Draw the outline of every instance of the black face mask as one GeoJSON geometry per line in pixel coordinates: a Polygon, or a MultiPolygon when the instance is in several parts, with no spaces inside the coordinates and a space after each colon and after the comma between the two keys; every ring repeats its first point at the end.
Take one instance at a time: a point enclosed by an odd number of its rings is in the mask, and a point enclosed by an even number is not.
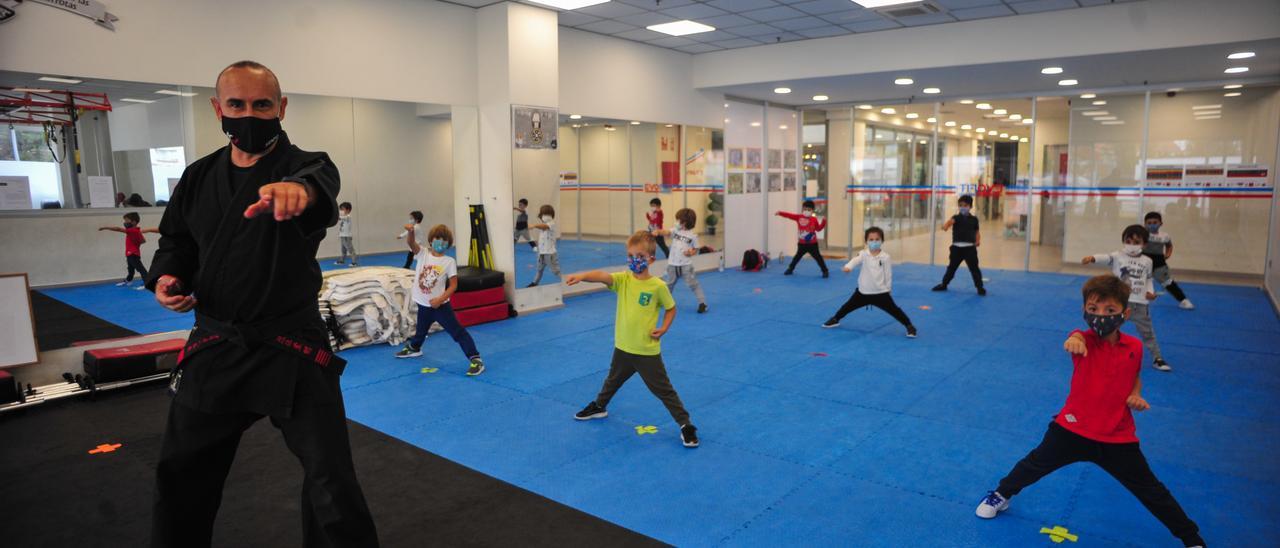
{"type": "Polygon", "coordinates": [[[1105,337],[1120,327],[1125,321],[1123,314],[1107,315],[1098,315],[1085,312],[1084,319],[1091,329],[1100,337],[1105,337]]]}
{"type": "Polygon", "coordinates": [[[234,118],[222,116],[222,129],[235,147],[249,154],[259,154],[270,148],[278,139],[282,132],[279,118],[266,119],[249,116],[234,118]]]}

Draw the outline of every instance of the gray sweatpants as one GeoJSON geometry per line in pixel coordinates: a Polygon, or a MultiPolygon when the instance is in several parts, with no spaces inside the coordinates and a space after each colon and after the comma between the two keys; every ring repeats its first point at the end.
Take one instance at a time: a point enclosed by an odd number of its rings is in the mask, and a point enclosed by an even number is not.
{"type": "Polygon", "coordinates": [[[558,253],[553,253],[549,254],[538,254],[537,269],[536,275],[533,281],[534,284],[539,283],[543,275],[544,270],[548,265],[557,277],[561,277],[561,273],[558,258],[558,253]]]}
{"type": "Polygon", "coordinates": [[[595,401],[601,408],[606,408],[614,395],[634,374],[638,373],[652,394],[660,399],[678,425],[689,425],[689,416],[671,383],[660,355],[636,355],[615,348],[608,375],[595,401]]]}
{"type": "Polygon", "coordinates": [[[1165,265],[1153,269],[1152,276],[1156,282],[1160,284],[1163,287],[1167,287],[1173,280],[1169,267],[1165,265]]]}
{"type": "Polygon", "coordinates": [[[1151,356],[1152,360],[1159,359],[1163,359],[1155,334],[1149,310],[1149,304],[1142,304],[1130,302],[1129,307],[1131,311],[1129,322],[1133,324],[1139,333],[1145,348],[1151,356]]]}
{"type": "Polygon", "coordinates": [[[358,259],[353,242],[353,237],[349,236],[340,236],[341,258],[341,262],[345,263],[347,259],[348,255],[350,255],[352,264],[354,265],[358,263],[358,259]]]}
{"type": "Polygon", "coordinates": [[[695,269],[692,264],[678,266],[668,264],[667,268],[665,281],[670,291],[679,279],[683,277],[690,289],[694,292],[699,304],[706,304],[705,296],[697,279],[695,269]]]}

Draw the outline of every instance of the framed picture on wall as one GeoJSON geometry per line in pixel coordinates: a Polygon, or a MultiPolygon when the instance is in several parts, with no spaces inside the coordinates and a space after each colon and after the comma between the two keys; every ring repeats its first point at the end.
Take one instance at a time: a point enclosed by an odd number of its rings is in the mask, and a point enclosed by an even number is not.
{"type": "Polygon", "coordinates": [[[512,105],[512,135],[513,147],[517,149],[558,149],[558,110],[551,108],[512,105]]]}
{"type": "Polygon", "coordinates": [[[797,189],[797,183],[796,176],[794,172],[788,172],[784,174],[783,181],[783,190],[791,191],[797,189]]]}
{"type": "Polygon", "coordinates": [[[757,172],[750,172],[745,174],[745,193],[761,193],[761,174],[757,172]]]}
{"type": "Polygon", "coordinates": [[[797,155],[795,150],[784,150],[784,169],[795,169],[797,165],[797,155]]]}
{"type": "Polygon", "coordinates": [[[762,152],[760,148],[746,148],[746,169],[760,169],[762,166],[762,152]]]}
{"type": "Polygon", "coordinates": [[[744,173],[730,173],[728,176],[728,194],[742,194],[744,190],[744,173]]]}
{"type": "Polygon", "coordinates": [[[744,160],[744,150],[741,148],[732,148],[728,150],[728,158],[727,167],[731,170],[740,170],[745,167],[744,160]]]}
{"type": "Polygon", "coordinates": [[[782,149],[770,149],[768,158],[769,162],[768,167],[771,169],[778,169],[782,167],[782,149]]]}
{"type": "Polygon", "coordinates": [[[768,186],[770,192],[782,191],[782,174],[778,172],[769,173],[768,186]]]}

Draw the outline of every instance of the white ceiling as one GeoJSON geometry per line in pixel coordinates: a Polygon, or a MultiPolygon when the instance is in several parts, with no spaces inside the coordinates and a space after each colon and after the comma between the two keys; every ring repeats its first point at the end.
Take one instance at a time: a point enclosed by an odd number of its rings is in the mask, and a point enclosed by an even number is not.
{"type": "MultiPolygon", "coordinates": [[[[606,3],[570,11],[560,11],[559,21],[562,26],[695,54],[767,44],[863,33],[902,28],[1079,8],[1138,0],[930,0],[945,11],[941,13],[894,20],[863,7],[850,0],[613,0],[606,3]],[[649,30],[644,27],[686,19],[716,27],[715,31],[679,37],[674,37],[649,30]]],[[[505,0],[442,0],[448,2],[477,8],[500,3],[505,0]]],[[[522,1],[526,4],[548,8],[544,5],[522,1]]]]}

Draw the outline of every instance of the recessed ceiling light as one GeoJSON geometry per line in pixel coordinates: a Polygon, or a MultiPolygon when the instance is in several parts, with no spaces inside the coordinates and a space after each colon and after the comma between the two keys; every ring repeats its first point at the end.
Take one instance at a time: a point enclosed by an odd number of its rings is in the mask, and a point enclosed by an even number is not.
{"type": "Polygon", "coordinates": [[[1116,116],[1097,116],[1099,117],[1094,117],[1093,120],[1098,121],[1110,121],[1118,119],[1116,116]]]}
{"type": "Polygon", "coordinates": [[[1103,125],[1124,125],[1125,121],[1115,120],[1113,121],[1104,121],[1100,123],[1103,125]]]}
{"type": "Polygon", "coordinates": [[[1080,97],[1082,99],[1092,99],[1096,97],[1096,94],[1091,93],[1081,94],[1080,97]]]}
{"type": "Polygon", "coordinates": [[[1224,73],[1233,74],[1248,72],[1249,68],[1247,67],[1231,67],[1224,70],[1224,73]]]}
{"type": "Polygon", "coordinates": [[[970,99],[961,99],[963,100],[959,100],[960,104],[964,104],[968,105],[974,103],[974,101],[970,99]]]}
{"type": "Polygon", "coordinates": [[[27,88],[19,87],[17,88],[13,88],[12,91],[20,92],[37,93],[47,93],[53,91],[49,89],[37,88],[27,88]]]}
{"type": "Polygon", "coordinates": [[[760,127],[762,123],[758,122],[751,122],[750,125],[752,127],[760,127]]]}
{"type": "Polygon", "coordinates": [[[604,130],[612,132],[617,130],[617,128],[611,125],[606,124],[604,130]]]}
{"type": "Polygon", "coordinates": [[[729,103],[724,103],[724,108],[729,108],[729,103]]]}
{"type": "Polygon", "coordinates": [[[155,92],[157,94],[171,95],[185,97],[192,97],[198,94],[194,92],[183,92],[174,90],[162,89],[155,92]]]}
{"type": "Polygon", "coordinates": [[[988,110],[992,108],[990,104],[986,103],[979,103],[974,107],[981,110],[988,110]]]}
{"type": "Polygon", "coordinates": [[[576,128],[580,128],[582,126],[579,124],[573,124],[572,127],[576,129],[576,128]]]}
{"type": "Polygon", "coordinates": [[[131,98],[124,98],[120,101],[146,104],[150,104],[156,102],[153,100],[146,100],[131,98]]]}
{"type": "Polygon", "coordinates": [[[914,83],[914,80],[910,78],[898,78],[893,81],[897,85],[910,85],[914,83]]]}
{"type": "Polygon", "coordinates": [[[564,10],[572,10],[608,2],[610,0],[529,0],[535,3],[545,5],[564,10]]]}
{"type": "Polygon", "coordinates": [[[1238,97],[1242,95],[1242,93],[1240,92],[1229,92],[1224,94],[1224,97],[1238,97]]]}
{"type": "Polygon", "coordinates": [[[575,120],[580,119],[583,117],[581,115],[577,114],[571,114],[569,117],[569,118],[575,120]]]}
{"type": "Polygon", "coordinates": [[[965,124],[960,126],[962,130],[970,130],[972,129],[972,125],[968,124],[965,124]]]}
{"type": "Polygon", "coordinates": [[[1005,109],[994,109],[992,113],[996,115],[1003,115],[1007,114],[1007,110],[1005,109]]]}
{"type": "Polygon", "coordinates": [[[986,128],[982,127],[978,127],[975,131],[979,133],[984,133],[986,132],[986,128]]]}
{"type": "Polygon", "coordinates": [[[43,76],[38,79],[44,81],[60,83],[69,84],[78,84],[82,83],[82,80],[66,78],[55,77],[49,76],[43,76]]]}
{"type": "Polygon", "coordinates": [[[947,127],[954,127],[958,124],[954,121],[948,121],[943,124],[947,127]]]}
{"type": "Polygon", "coordinates": [[[1034,123],[1034,120],[1030,118],[1026,118],[1021,121],[1022,125],[1023,124],[1029,125],[1034,123]]]}
{"type": "Polygon", "coordinates": [[[853,0],[853,2],[866,8],[873,8],[918,2],[920,0],[853,0]]]}
{"type": "Polygon", "coordinates": [[[885,107],[880,110],[881,113],[886,114],[895,114],[896,112],[895,108],[889,107],[885,107]]]}
{"type": "Polygon", "coordinates": [[[1204,105],[1199,105],[1191,106],[1192,110],[1208,110],[1219,109],[1223,106],[1220,104],[1208,104],[1204,105]]]}
{"type": "Polygon", "coordinates": [[[905,118],[910,119],[916,119],[920,116],[919,115],[918,113],[907,113],[906,115],[905,113],[905,118]]]}
{"type": "Polygon", "coordinates": [[[1022,116],[1019,114],[1013,114],[1009,116],[1009,120],[1012,121],[1017,121],[1022,119],[1022,116]]]}
{"type": "Polygon", "coordinates": [[[1078,80],[1074,79],[1065,79],[1059,81],[1057,85],[1064,86],[1073,86],[1078,84],[1078,80]]]}
{"type": "MultiPolygon", "coordinates": [[[[631,120],[630,125],[639,125],[642,123],[638,121],[632,121],[631,120]]],[[[668,127],[670,127],[669,125],[668,127]]]]}
{"type": "Polygon", "coordinates": [[[938,121],[937,120],[935,117],[928,117],[926,121],[927,123],[934,124],[938,121]]]}
{"type": "Polygon", "coordinates": [[[928,144],[928,141],[926,140],[921,140],[920,139],[919,144],[928,144]]]}
{"type": "Polygon", "coordinates": [[[999,137],[1003,138],[1007,138],[1008,137],[1008,133],[1001,133],[1000,132],[999,137]]]}
{"type": "Polygon", "coordinates": [[[830,98],[826,95],[814,95],[812,98],[813,101],[826,101],[830,98]]]}
{"type": "Polygon", "coordinates": [[[1065,71],[1060,67],[1046,67],[1041,70],[1041,74],[1049,75],[1060,74],[1065,71]]]}
{"type": "Polygon", "coordinates": [[[863,110],[870,110],[873,108],[872,105],[868,105],[864,104],[860,105],[856,108],[863,110]]]}
{"type": "Polygon", "coordinates": [[[787,94],[791,93],[792,89],[785,87],[776,87],[778,88],[774,88],[773,92],[777,94],[787,94]]]}
{"type": "Polygon", "coordinates": [[[682,20],[673,22],[648,26],[646,28],[653,31],[675,36],[681,36],[712,31],[716,30],[714,27],[688,20],[682,20]]]}
{"type": "Polygon", "coordinates": [[[1103,100],[1096,100],[1091,103],[1092,105],[1097,106],[1102,106],[1107,104],[1107,101],[1103,100]]]}
{"type": "Polygon", "coordinates": [[[1093,110],[1091,111],[1085,111],[1080,114],[1087,116],[1100,116],[1110,114],[1104,110],[1093,110]]]}
{"type": "Polygon", "coordinates": [[[1241,84],[1231,84],[1223,86],[1223,89],[1231,90],[1232,89],[1238,89],[1243,87],[1243,85],[1241,84]]]}
{"type": "Polygon", "coordinates": [[[723,122],[727,124],[730,123],[730,119],[729,118],[725,118],[723,122]]]}
{"type": "Polygon", "coordinates": [[[931,88],[926,88],[921,91],[926,94],[937,94],[941,93],[941,92],[940,88],[934,87],[929,87],[931,88]]]}
{"type": "Polygon", "coordinates": [[[1030,140],[1026,137],[1022,137],[1021,139],[1020,137],[1020,142],[1027,142],[1030,140]]]}
{"type": "Polygon", "coordinates": [[[1019,140],[1019,137],[1015,135],[1010,135],[1010,139],[1015,141],[1019,140]]]}
{"type": "Polygon", "coordinates": [[[1226,57],[1233,60],[1251,58],[1256,55],[1255,52],[1249,51],[1234,52],[1226,57]]]}
{"type": "Polygon", "coordinates": [[[779,128],[780,130],[784,130],[788,129],[788,126],[786,125],[780,125],[779,128]]]}

